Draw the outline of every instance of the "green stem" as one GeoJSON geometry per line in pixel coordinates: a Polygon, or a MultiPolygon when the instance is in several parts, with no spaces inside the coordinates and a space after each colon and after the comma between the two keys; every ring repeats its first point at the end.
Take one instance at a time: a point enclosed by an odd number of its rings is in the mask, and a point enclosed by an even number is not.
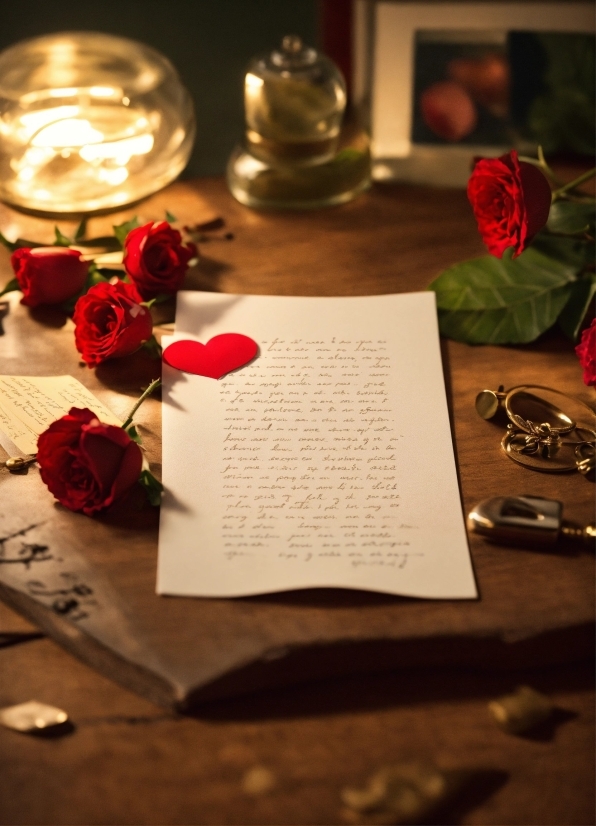
{"type": "Polygon", "coordinates": [[[567,192],[579,186],[593,177],[596,173],[596,167],[595,167],[582,174],[577,178],[556,190],[552,194],[552,201],[554,202],[567,192]]]}
{"type": "Polygon", "coordinates": [[[153,381],[145,390],[129,412],[125,421],[122,425],[122,429],[126,430],[129,427],[133,420],[134,415],[146,398],[152,394],[161,384],[161,379],[159,378],[153,381]]]}

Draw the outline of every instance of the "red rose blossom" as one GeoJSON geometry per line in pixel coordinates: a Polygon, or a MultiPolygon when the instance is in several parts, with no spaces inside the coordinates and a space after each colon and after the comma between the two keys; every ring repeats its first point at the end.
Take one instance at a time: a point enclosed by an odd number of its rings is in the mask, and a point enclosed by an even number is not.
{"type": "Polygon", "coordinates": [[[551,190],[548,181],[542,172],[532,164],[520,162],[515,151],[494,159],[482,159],[477,162],[468,183],[468,197],[472,206],[480,234],[490,253],[500,258],[508,247],[514,247],[514,256],[519,255],[530,243],[538,231],[547,223],[551,202],[551,190]]]}
{"type": "Polygon", "coordinates": [[[74,296],[82,290],[88,273],[88,263],[81,259],[81,253],[69,248],[52,246],[48,247],[20,248],[11,253],[11,262],[19,287],[23,294],[22,304],[33,307],[43,304],[58,304],[74,296]]]}
{"type": "Polygon", "coordinates": [[[152,320],[148,308],[141,306],[139,297],[133,285],[115,279],[114,283],[100,283],[92,287],[76,302],[73,319],[75,326],[75,345],[89,367],[94,367],[107,359],[131,354],[152,336],[152,320]]]}
{"type": "Polygon", "coordinates": [[[584,330],[581,336],[580,342],[575,350],[583,370],[583,380],[586,385],[596,387],[596,319],[593,319],[590,326],[584,330]]]}
{"type": "Polygon", "coordinates": [[[101,423],[90,409],[71,408],[68,414],[55,421],[39,436],[37,458],[42,479],[56,499],[67,508],[90,515],[108,507],[132,487],[139,478],[143,462],[141,449],[121,427],[101,423]]]}
{"type": "Polygon", "coordinates": [[[172,228],[168,222],[150,223],[132,230],[127,236],[124,243],[124,267],[143,298],[149,299],[160,294],[172,294],[180,289],[187,269],[189,260],[196,255],[196,246],[192,244],[182,245],[180,232],[172,228]]]}

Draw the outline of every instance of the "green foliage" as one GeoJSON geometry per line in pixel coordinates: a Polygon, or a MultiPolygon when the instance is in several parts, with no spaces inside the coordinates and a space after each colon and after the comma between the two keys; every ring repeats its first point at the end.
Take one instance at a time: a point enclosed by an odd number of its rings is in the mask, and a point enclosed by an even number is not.
{"type": "Polygon", "coordinates": [[[87,218],[83,218],[77,228],[74,235],[74,241],[77,242],[83,240],[85,236],[87,227],[87,218]]]}
{"type": "Polygon", "coordinates": [[[127,427],[125,431],[131,439],[137,443],[138,445],[142,445],[142,440],[134,424],[132,424],[127,427]]]}
{"type": "Polygon", "coordinates": [[[161,501],[161,496],[164,489],[162,485],[149,470],[143,470],[139,479],[139,483],[144,489],[148,500],[151,505],[156,507],[160,505],[161,501]]]}
{"type": "Polygon", "coordinates": [[[571,290],[569,298],[558,319],[558,324],[568,337],[575,341],[578,338],[582,325],[584,319],[594,301],[596,294],[596,275],[593,272],[579,279],[571,285],[571,290]]]}
{"type": "Polygon", "coordinates": [[[528,116],[528,125],[534,137],[543,147],[546,153],[568,150],[586,155],[593,156],[595,141],[595,49],[593,36],[588,35],[553,33],[536,34],[547,55],[548,65],[544,80],[546,88],[543,94],[534,100],[528,116]]]}
{"type": "Polygon", "coordinates": [[[69,247],[72,243],[71,239],[66,236],[62,234],[58,227],[59,226],[55,226],[55,238],[54,245],[59,246],[65,247],[69,247]]]}
{"type": "Polygon", "coordinates": [[[176,216],[175,216],[167,210],[165,212],[165,220],[170,223],[176,222],[177,220],[176,216]]]}
{"type": "Polygon", "coordinates": [[[534,248],[529,248],[518,258],[511,260],[487,256],[458,264],[444,271],[429,287],[436,292],[440,327],[442,334],[454,339],[470,343],[513,344],[533,341],[554,324],[569,299],[579,268],[577,262],[555,259],[534,248]]]}
{"type": "Polygon", "coordinates": [[[123,248],[126,237],[130,231],[139,227],[140,225],[136,215],[132,219],[119,225],[113,227],[114,233],[120,244],[121,248],[123,248]]]}
{"type": "Polygon", "coordinates": [[[154,335],[153,335],[142,345],[141,349],[145,351],[153,358],[157,359],[161,359],[162,355],[162,349],[156,339],[154,335]]]}
{"type": "Polygon", "coordinates": [[[15,277],[7,283],[0,293],[0,297],[8,293],[16,290],[20,290],[19,282],[15,277]]]}
{"type": "Polygon", "coordinates": [[[589,232],[594,233],[595,213],[595,204],[587,202],[583,203],[570,201],[558,200],[551,205],[547,228],[550,232],[571,235],[582,235],[589,232]]]}
{"type": "Polygon", "coordinates": [[[6,247],[12,254],[16,249],[25,248],[32,248],[36,247],[45,246],[42,244],[28,239],[18,238],[15,242],[11,242],[0,232],[0,243],[6,247]]]}

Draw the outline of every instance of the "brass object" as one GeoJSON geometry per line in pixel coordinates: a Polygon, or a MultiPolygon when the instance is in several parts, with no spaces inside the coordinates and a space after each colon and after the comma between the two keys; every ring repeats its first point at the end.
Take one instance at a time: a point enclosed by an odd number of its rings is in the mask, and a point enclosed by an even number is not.
{"type": "Polygon", "coordinates": [[[453,772],[445,772],[429,761],[412,760],[384,767],[371,776],[364,789],[344,788],[341,793],[342,802],[348,807],[345,819],[360,823],[410,824],[425,821],[438,806],[446,801],[460,785],[461,781],[453,772]],[[352,817],[357,814],[358,820],[352,817]]]}
{"type": "Polygon", "coordinates": [[[4,464],[7,469],[12,472],[20,471],[21,470],[28,465],[34,463],[37,459],[36,455],[28,457],[12,457],[6,460],[4,464]]]}
{"type": "Polygon", "coordinates": [[[519,427],[527,429],[528,421],[546,423],[560,432],[568,432],[575,427],[575,423],[567,414],[545,395],[554,395],[558,402],[560,396],[569,399],[567,395],[547,387],[536,385],[518,385],[506,391],[501,384],[497,390],[484,389],[476,396],[475,405],[477,413],[486,420],[494,418],[499,411],[504,409],[511,421],[519,427]],[[541,391],[540,395],[530,391],[541,391]]]}
{"type": "Polygon", "coordinates": [[[490,712],[499,726],[509,733],[516,734],[522,734],[529,731],[549,719],[554,711],[554,706],[547,697],[529,686],[520,686],[513,694],[503,696],[489,703],[488,707],[490,712]]]}
{"type": "Polygon", "coordinates": [[[537,396],[528,389],[538,390],[545,394],[560,396],[564,399],[570,399],[567,395],[546,387],[530,385],[526,386],[522,385],[509,391],[504,401],[505,410],[511,422],[519,428],[531,432],[539,426],[546,427],[549,432],[560,435],[571,432],[576,426],[576,422],[561,409],[544,396],[537,396]]]}
{"type": "Polygon", "coordinates": [[[476,396],[475,405],[478,414],[486,420],[494,418],[499,411],[504,411],[510,422],[501,443],[503,451],[517,463],[534,470],[556,473],[577,470],[587,478],[593,479],[595,474],[594,446],[596,442],[596,431],[594,427],[594,411],[584,402],[555,389],[539,385],[518,385],[506,391],[501,384],[497,390],[485,389],[476,396]]]}
{"type": "Polygon", "coordinates": [[[592,443],[582,443],[577,446],[575,450],[576,463],[577,469],[584,477],[594,481],[596,468],[596,446],[592,443]]]}
{"type": "Polygon", "coordinates": [[[563,440],[559,434],[543,426],[534,426],[530,433],[516,430],[510,425],[501,442],[502,448],[511,459],[524,466],[540,472],[558,473],[581,470],[580,465],[586,469],[584,475],[589,478],[590,466],[593,462],[593,453],[591,459],[587,451],[593,448],[596,438],[596,431],[578,426],[563,440]],[[584,450],[587,452],[578,455],[578,450],[584,450]]]}
{"type": "Polygon", "coordinates": [[[477,413],[485,420],[489,420],[493,418],[502,407],[508,391],[504,391],[504,386],[500,385],[497,391],[487,389],[483,390],[476,396],[475,405],[477,413]]]}
{"type": "Polygon", "coordinates": [[[25,733],[39,733],[65,724],[69,720],[66,712],[58,708],[36,701],[30,701],[24,703],[7,707],[0,709],[0,724],[8,728],[25,733]]]}
{"type": "Polygon", "coordinates": [[[472,532],[482,535],[492,542],[534,547],[551,548],[564,543],[580,543],[593,548],[596,528],[592,524],[582,527],[563,520],[562,515],[563,507],[561,502],[540,497],[526,495],[514,497],[497,497],[481,501],[468,515],[468,527],[472,532]]]}

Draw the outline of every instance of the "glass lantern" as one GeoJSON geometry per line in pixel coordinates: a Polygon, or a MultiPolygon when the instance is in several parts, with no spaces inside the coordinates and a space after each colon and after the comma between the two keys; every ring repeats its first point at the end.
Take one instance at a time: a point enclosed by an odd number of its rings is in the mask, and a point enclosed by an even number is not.
{"type": "Polygon", "coordinates": [[[370,185],[370,154],[367,134],[345,120],[346,88],[342,73],[329,58],[307,46],[296,36],[285,36],[279,49],[252,61],[245,76],[244,93],[246,131],[244,143],[235,149],[229,162],[227,176],[231,192],[241,203],[258,207],[314,208],[348,201],[370,185]]]}
{"type": "Polygon", "coordinates": [[[134,41],[96,32],[76,32],[47,35],[16,44],[0,54],[0,199],[27,210],[50,213],[77,214],[122,207],[155,192],[174,180],[186,165],[193,145],[195,128],[192,100],[169,61],[154,49],[134,41]]]}

